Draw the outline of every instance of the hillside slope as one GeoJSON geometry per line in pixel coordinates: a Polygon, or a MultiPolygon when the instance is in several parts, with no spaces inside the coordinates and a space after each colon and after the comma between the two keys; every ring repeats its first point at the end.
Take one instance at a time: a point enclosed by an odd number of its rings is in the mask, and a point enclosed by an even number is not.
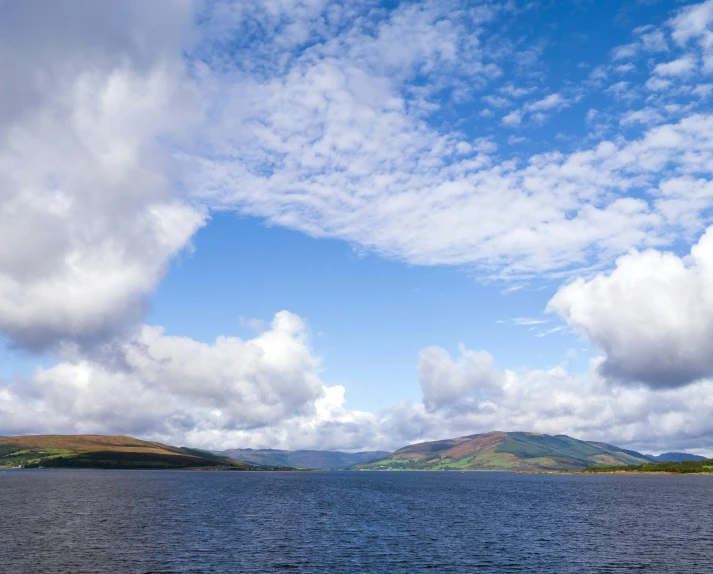
{"type": "Polygon", "coordinates": [[[354,465],[353,469],[366,470],[496,470],[512,471],[579,470],[595,465],[634,465],[650,462],[650,458],[634,451],[630,451],[606,444],[583,441],[563,435],[554,436],[527,432],[496,432],[410,445],[371,463],[354,465]]]}
{"type": "Polygon", "coordinates": [[[318,469],[345,469],[357,464],[371,462],[387,455],[388,451],[370,451],[351,453],[337,451],[299,450],[251,449],[230,449],[218,452],[231,458],[255,464],[271,466],[283,466],[318,469]]]}
{"type": "Polygon", "coordinates": [[[28,436],[0,436],[0,467],[23,467],[27,468],[44,467],[130,469],[165,469],[214,467],[229,470],[252,470],[255,466],[206,451],[181,447],[175,447],[155,442],[141,440],[126,436],[80,435],[30,435],[28,436]]]}

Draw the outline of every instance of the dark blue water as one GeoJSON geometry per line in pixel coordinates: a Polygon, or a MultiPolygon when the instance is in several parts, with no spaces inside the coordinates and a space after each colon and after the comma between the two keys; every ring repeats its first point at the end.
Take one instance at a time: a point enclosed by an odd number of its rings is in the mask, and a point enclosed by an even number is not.
{"type": "Polygon", "coordinates": [[[0,572],[16,573],[275,572],[279,571],[349,573],[439,572],[546,573],[602,572],[713,573],[713,476],[611,476],[517,475],[501,473],[357,473],[257,473],[221,472],[21,470],[0,472],[0,572]]]}

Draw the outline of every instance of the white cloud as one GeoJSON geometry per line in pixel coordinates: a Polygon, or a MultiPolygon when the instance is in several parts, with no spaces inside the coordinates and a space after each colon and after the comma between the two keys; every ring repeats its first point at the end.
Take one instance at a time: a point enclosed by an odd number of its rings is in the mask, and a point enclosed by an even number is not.
{"type": "MultiPolygon", "coordinates": [[[[713,276],[713,228],[711,227],[691,250],[690,258],[681,258],[672,253],[650,250],[630,253],[619,258],[613,271],[608,274],[600,274],[588,281],[581,278],[561,288],[548,304],[548,310],[558,313],[573,327],[587,336],[606,355],[599,369],[603,375],[630,382],[642,382],[655,387],[676,387],[713,375],[713,294],[710,287],[713,276]]],[[[708,183],[706,193],[712,195],[713,189],[708,183]]]]}
{"type": "Polygon", "coordinates": [[[339,385],[323,387],[321,395],[313,403],[308,413],[299,414],[276,423],[249,430],[223,430],[207,428],[189,429],[185,435],[185,443],[210,449],[244,447],[261,448],[316,449],[358,451],[369,450],[395,449],[407,444],[408,438],[404,443],[404,435],[389,431],[391,423],[388,416],[381,417],[372,413],[347,409],[345,405],[345,388],[339,385]]]}
{"type": "Polygon", "coordinates": [[[511,103],[508,99],[498,96],[492,95],[488,95],[481,98],[485,103],[492,107],[499,108],[510,107],[511,103]]]}
{"type": "Polygon", "coordinates": [[[657,77],[652,77],[647,80],[645,84],[646,88],[652,91],[659,92],[667,90],[673,85],[669,80],[665,80],[657,77]]]}
{"type": "Polygon", "coordinates": [[[518,110],[515,110],[503,116],[501,123],[505,126],[510,127],[514,127],[519,126],[522,120],[522,112],[518,110]]]}
{"type": "Polygon", "coordinates": [[[551,94],[540,100],[531,103],[526,106],[527,110],[532,112],[541,111],[550,111],[554,109],[560,109],[569,105],[569,101],[556,92],[555,94],[551,94]]]}
{"type": "Polygon", "coordinates": [[[624,45],[616,47],[612,52],[612,57],[615,61],[623,59],[629,59],[636,55],[639,47],[635,42],[630,44],[624,45]]]}
{"type": "Polygon", "coordinates": [[[269,329],[249,341],[224,336],[209,344],[165,334],[160,328],[145,326],[134,335],[121,337],[92,357],[79,352],[51,368],[37,370],[31,379],[0,383],[0,434],[33,433],[127,433],[150,439],[211,449],[235,447],[340,449],[344,450],[395,449],[410,443],[495,430],[528,430],[602,441],[656,452],[686,449],[713,452],[713,420],[708,415],[713,407],[713,382],[703,381],[678,389],[653,390],[643,387],[613,386],[596,374],[577,376],[561,368],[518,372],[498,369],[490,353],[461,348],[455,360],[443,349],[429,346],[420,353],[418,373],[424,402],[396,405],[377,414],[347,409],[344,386],[326,386],[319,378],[320,359],[310,350],[307,326],[299,317],[285,311],[277,314],[269,329]]]}
{"type": "Polygon", "coordinates": [[[621,81],[613,84],[604,91],[611,94],[618,99],[633,99],[635,96],[632,88],[630,83],[626,81],[621,81]]]}
{"type": "Polygon", "coordinates": [[[624,74],[632,71],[635,70],[635,66],[630,63],[626,63],[628,64],[620,65],[615,67],[615,71],[619,73],[624,74]]]}
{"type": "Polygon", "coordinates": [[[96,6],[47,4],[40,9],[21,3],[5,7],[0,30],[3,40],[0,49],[4,87],[0,95],[0,328],[17,343],[36,349],[65,338],[90,339],[141,319],[145,295],[156,285],[171,258],[187,245],[191,236],[205,221],[205,213],[178,199],[172,191],[170,157],[157,142],[162,138],[168,141],[195,119],[193,91],[186,81],[179,53],[192,17],[190,3],[127,3],[116,15],[96,6]]]}
{"type": "Polygon", "coordinates": [[[634,29],[634,33],[638,35],[637,41],[628,44],[615,47],[612,51],[611,56],[613,61],[626,60],[632,59],[641,52],[663,52],[668,50],[667,40],[663,31],[652,26],[646,26],[634,29]]]}
{"type": "MultiPolygon", "coordinates": [[[[567,156],[557,152],[533,157],[521,165],[497,157],[494,150],[468,150],[462,134],[432,125],[428,116],[438,105],[411,83],[415,74],[427,75],[436,90],[456,76],[484,86],[499,74],[499,63],[482,30],[464,27],[474,16],[479,26],[498,16],[496,7],[466,14],[432,3],[405,5],[382,19],[356,19],[355,4],[327,16],[324,2],[215,5],[202,30],[212,48],[230,31],[248,30],[254,17],[275,34],[257,35],[255,42],[237,43],[235,61],[226,62],[218,50],[197,49],[191,70],[197,84],[186,81],[179,37],[189,35],[190,5],[177,4],[175,22],[153,35],[153,19],[175,12],[132,3],[131,22],[120,22],[119,46],[112,51],[76,49],[69,55],[90,54],[97,59],[77,66],[84,73],[60,73],[33,51],[55,87],[24,83],[7,102],[31,102],[22,114],[8,113],[5,125],[3,213],[7,239],[0,253],[0,326],[27,345],[39,346],[63,337],[89,338],[140,318],[141,298],[155,286],[170,259],[185,246],[206,215],[176,198],[175,189],[187,189],[208,208],[234,208],[316,236],[337,236],[387,256],[421,264],[478,264],[493,274],[533,273],[594,264],[631,248],[656,244],[671,237],[671,229],[660,229],[661,216],[644,201],[625,197],[631,188],[656,188],[655,170],[598,156],[604,150],[632,150],[637,142],[603,143],[567,156]],[[195,147],[180,138],[202,121],[201,106],[207,106],[210,123],[200,125],[200,140],[195,147]],[[167,141],[178,140],[182,173],[165,152],[167,141]],[[307,43],[309,48],[295,53],[287,49],[307,43]],[[36,167],[34,151],[48,159],[36,167]],[[22,229],[42,229],[30,238],[22,229]]],[[[650,155],[669,154],[659,165],[704,169],[696,148],[678,159],[682,147],[653,145],[650,155]]],[[[552,94],[527,106],[535,114],[568,104],[561,94],[552,94]]],[[[531,91],[508,83],[501,91],[518,98],[531,91]]],[[[98,46],[112,34],[88,25],[98,46]]],[[[502,118],[505,125],[521,124],[522,110],[502,118]]]]}
{"type": "MultiPolygon", "coordinates": [[[[383,19],[357,20],[358,6],[350,4],[340,11],[327,11],[325,2],[266,2],[249,7],[243,4],[212,4],[201,30],[211,48],[235,30],[247,30],[256,22],[275,33],[259,35],[231,64],[203,47],[195,52],[207,62],[192,61],[197,86],[187,79],[180,50],[191,33],[191,3],[130,3],[120,19],[100,10],[75,11],[50,8],[43,12],[15,6],[4,20],[5,49],[0,54],[9,78],[0,109],[0,179],[2,234],[0,253],[0,327],[21,343],[35,348],[65,337],[89,339],[140,319],[142,298],[154,287],[170,261],[203,222],[206,214],[176,197],[177,186],[192,190],[209,207],[232,207],[317,236],[338,236],[389,256],[423,264],[474,263],[505,273],[543,271],[593,263],[620,250],[661,242],[660,215],[623,196],[632,186],[656,184],[653,172],[644,177],[634,164],[609,172],[606,162],[587,166],[589,182],[579,182],[564,166],[594,151],[536,156],[520,169],[487,151],[468,152],[461,133],[440,130],[427,119],[436,104],[410,84],[414,74],[426,74],[437,90],[454,74],[484,86],[501,72],[482,30],[465,28],[465,20],[482,25],[497,17],[497,7],[466,13],[431,2],[401,7],[383,19]],[[612,246],[618,223],[595,230],[590,218],[614,220],[623,206],[635,212],[632,229],[612,246]],[[201,143],[194,148],[181,139],[202,121],[201,105],[209,107],[211,123],[201,125],[201,143]],[[181,173],[166,150],[172,139],[185,151],[181,173]],[[79,27],[72,38],[51,24],[59,18],[79,27]],[[276,56],[313,41],[308,49],[281,59],[276,56]],[[26,29],[35,30],[44,43],[27,43],[26,29]],[[506,214],[502,206],[523,206],[506,214]]],[[[670,24],[679,43],[706,37],[708,22],[700,11],[684,11],[670,24]]],[[[525,107],[536,114],[568,105],[562,94],[552,94],[525,107]]],[[[680,73],[695,61],[689,55],[657,67],[658,73],[680,73]]],[[[506,84],[500,92],[522,98],[533,89],[506,84]]],[[[655,112],[645,118],[635,112],[621,118],[622,124],[655,120],[655,112]]],[[[502,119],[505,126],[520,125],[524,112],[516,110],[502,119]]],[[[660,32],[647,28],[636,33],[653,39],[660,32]]],[[[630,86],[621,82],[609,89],[628,93],[630,86]]],[[[652,78],[647,86],[661,90],[663,80],[652,78]]],[[[683,148],[669,148],[671,163],[682,163],[673,157],[683,148]]],[[[699,168],[695,149],[685,156],[699,168]]]]}
{"type": "Polygon", "coordinates": [[[623,126],[627,126],[636,124],[651,125],[659,123],[664,120],[663,116],[653,108],[649,107],[639,110],[631,110],[622,115],[619,123],[623,126]]]}
{"type": "Polygon", "coordinates": [[[603,80],[607,78],[607,72],[605,66],[598,66],[589,74],[589,78],[593,80],[603,80]]]}
{"type": "Polygon", "coordinates": [[[0,390],[0,433],[122,433],[165,437],[180,442],[191,432],[230,431],[265,426],[314,409],[314,402],[322,396],[323,390],[318,374],[320,362],[311,352],[305,323],[296,315],[283,311],[276,315],[269,329],[248,341],[230,337],[220,337],[212,344],[201,343],[188,338],[165,335],[161,328],[144,326],[136,334],[116,340],[92,357],[81,353],[68,357],[52,368],[38,370],[29,381],[12,381],[0,390]]]}
{"type": "Polygon", "coordinates": [[[660,30],[655,30],[648,33],[641,34],[640,39],[643,50],[649,52],[661,52],[668,51],[668,45],[665,34],[660,30]]]}
{"type": "MultiPolygon", "coordinates": [[[[414,107],[409,77],[414,69],[424,65],[430,75],[438,72],[422,51],[415,59],[389,64],[388,73],[374,51],[381,33],[405,15],[387,19],[367,35],[357,25],[338,37],[290,58],[279,73],[265,73],[260,55],[245,54],[245,67],[253,57],[260,74],[231,71],[209,75],[213,92],[219,95],[211,111],[215,131],[205,139],[205,149],[188,159],[189,171],[196,175],[190,186],[208,205],[235,209],[317,236],[339,237],[386,256],[419,264],[477,264],[496,274],[536,273],[594,264],[630,249],[670,241],[671,229],[660,229],[661,217],[647,202],[645,190],[638,199],[627,197],[631,189],[655,190],[660,173],[633,163],[623,164],[613,157],[584,166],[585,177],[563,166],[596,157],[598,150],[635,149],[637,142],[606,142],[567,156],[557,153],[535,156],[520,166],[491,152],[464,153],[463,134],[431,124],[423,101],[414,107]]],[[[539,113],[569,104],[562,94],[553,94],[529,104],[528,110],[539,113]]],[[[447,34],[457,55],[464,44],[452,19],[447,34]]],[[[504,126],[515,127],[523,122],[523,110],[516,110],[501,119],[504,126]]],[[[408,22],[417,21],[415,36],[434,19],[419,13],[417,20],[409,11],[408,22]]],[[[630,98],[637,93],[629,83],[619,83],[609,89],[630,98]]],[[[679,149],[670,148],[664,164],[680,165],[679,149]]],[[[489,64],[467,52],[483,71],[489,64]]]]}
{"type": "Polygon", "coordinates": [[[710,174],[710,116],[689,116],[679,123],[660,126],[631,141],[604,142],[566,156],[555,152],[531,157],[527,165],[499,164],[491,152],[462,157],[454,134],[440,134],[408,113],[388,89],[379,95],[378,102],[364,95],[371,81],[359,73],[358,92],[348,74],[335,64],[319,63],[260,93],[259,124],[250,121],[233,125],[226,119],[230,133],[242,134],[219,152],[220,161],[201,159],[194,171],[202,180],[196,182],[208,202],[268,218],[273,223],[292,227],[316,236],[335,236],[366,246],[382,255],[420,264],[455,264],[476,263],[512,275],[593,263],[625,252],[632,247],[658,245],[683,222],[664,220],[651,202],[627,196],[633,188],[655,196],[658,182],[669,170],[710,174]],[[305,108],[306,94],[312,94],[312,103],[305,108]],[[316,84],[326,87],[313,93],[316,84]]]}
{"type": "Polygon", "coordinates": [[[710,33],[708,29],[713,22],[713,1],[707,0],[707,1],[692,5],[681,9],[679,14],[668,22],[672,30],[671,34],[674,40],[680,45],[685,45],[690,39],[695,38],[705,37],[710,33]]]}
{"type": "Polygon", "coordinates": [[[537,89],[535,88],[528,88],[516,86],[512,84],[509,84],[499,89],[501,92],[513,98],[519,98],[532,93],[537,89]]]}
{"type": "Polygon", "coordinates": [[[675,60],[664,63],[657,64],[654,69],[654,73],[662,76],[671,77],[684,76],[692,73],[697,67],[697,62],[695,58],[689,55],[688,55],[675,60]]]}
{"type": "Polygon", "coordinates": [[[701,84],[692,90],[692,94],[696,95],[704,99],[709,97],[713,91],[713,84],[701,84]]]}
{"type": "Polygon", "coordinates": [[[687,7],[680,10],[679,14],[667,23],[672,30],[671,34],[680,47],[688,47],[689,42],[694,39],[703,62],[702,68],[704,73],[713,73],[713,2],[708,1],[687,7]]]}
{"type": "Polygon", "coordinates": [[[424,391],[443,382],[457,381],[463,402],[453,396],[430,411],[416,404],[408,413],[401,412],[402,428],[409,428],[405,422],[416,419],[425,431],[422,437],[444,438],[494,430],[525,430],[553,434],[564,434],[586,440],[597,440],[639,449],[645,452],[692,449],[713,454],[713,419],[709,416],[713,405],[713,381],[702,381],[680,389],[654,390],[644,387],[616,387],[596,375],[578,376],[558,366],[552,369],[517,372],[508,370],[500,372],[495,369],[488,354],[461,349],[461,356],[453,361],[443,349],[431,348],[421,356],[420,379],[424,391]],[[472,355],[482,361],[482,368],[473,368],[472,355]]]}
{"type": "Polygon", "coordinates": [[[428,347],[420,352],[419,373],[423,395],[423,403],[427,411],[431,412],[446,408],[453,410],[473,410],[481,400],[497,400],[497,393],[491,397],[491,393],[498,391],[500,374],[495,370],[494,361],[491,355],[484,351],[470,351],[461,346],[461,356],[457,363],[453,363],[448,352],[438,347],[428,347]]]}
{"type": "Polygon", "coordinates": [[[515,325],[526,326],[530,326],[544,324],[549,321],[545,319],[534,318],[530,317],[519,317],[512,320],[515,325]]]}

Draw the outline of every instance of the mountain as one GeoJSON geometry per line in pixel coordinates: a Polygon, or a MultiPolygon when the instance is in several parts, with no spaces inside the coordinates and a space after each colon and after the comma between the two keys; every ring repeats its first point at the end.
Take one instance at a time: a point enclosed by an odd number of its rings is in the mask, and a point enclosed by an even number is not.
{"type": "Polygon", "coordinates": [[[182,447],[175,447],[155,442],[145,441],[126,436],[80,435],[31,435],[29,436],[0,436],[0,467],[16,467],[20,466],[28,468],[49,467],[128,469],[218,468],[228,470],[253,470],[258,469],[253,465],[206,451],[182,447]]]}
{"type": "Polygon", "coordinates": [[[521,471],[580,470],[595,465],[637,465],[651,461],[645,455],[606,444],[578,440],[564,435],[549,435],[525,432],[490,432],[457,438],[416,444],[402,448],[374,462],[355,465],[353,469],[368,470],[460,470],[521,471]]]}
{"type": "Polygon", "coordinates": [[[697,461],[701,461],[706,460],[706,457],[701,456],[687,453],[675,452],[669,452],[656,456],[652,455],[648,455],[653,461],[660,462],[681,462],[689,460],[697,461]]]}
{"type": "Polygon", "coordinates": [[[255,464],[271,466],[285,466],[301,468],[324,469],[345,469],[357,464],[370,462],[387,455],[388,451],[371,451],[352,453],[338,451],[294,450],[256,449],[245,449],[231,449],[217,452],[238,460],[255,464]]]}

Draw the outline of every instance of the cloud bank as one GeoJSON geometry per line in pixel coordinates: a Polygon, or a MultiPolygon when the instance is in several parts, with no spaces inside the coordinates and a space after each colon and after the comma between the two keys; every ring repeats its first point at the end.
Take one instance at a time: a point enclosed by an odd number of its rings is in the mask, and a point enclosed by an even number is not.
{"type": "Polygon", "coordinates": [[[96,359],[79,353],[48,369],[39,369],[29,381],[17,381],[4,387],[0,396],[0,410],[3,432],[28,433],[41,427],[46,431],[77,433],[127,432],[185,439],[186,434],[206,428],[213,431],[227,431],[265,426],[310,409],[323,392],[317,374],[319,362],[308,349],[306,325],[299,317],[284,311],[276,315],[269,329],[250,341],[222,336],[210,345],[184,337],[166,336],[160,328],[145,326],[131,336],[114,342],[96,359]]]}
{"type": "Polygon", "coordinates": [[[159,328],[144,327],[98,361],[79,354],[47,369],[40,369],[28,380],[16,380],[0,386],[0,430],[3,434],[40,433],[128,433],[170,443],[214,448],[247,447],[264,448],[395,449],[413,442],[501,429],[565,434],[589,440],[611,441],[616,436],[617,444],[656,453],[676,446],[713,454],[713,423],[707,414],[713,406],[713,381],[706,379],[682,388],[660,390],[642,386],[618,386],[597,374],[596,363],[590,375],[576,375],[559,366],[548,370],[512,371],[498,368],[490,353],[462,348],[457,359],[438,346],[422,350],[417,371],[423,396],[422,403],[398,405],[375,414],[347,408],[344,386],[327,386],[319,377],[320,360],[311,349],[306,322],[285,310],[276,315],[269,329],[254,339],[220,338],[209,344],[163,334],[159,328]]]}
{"type": "Polygon", "coordinates": [[[175,193],[167,150],[159,142],[185,129],[195,114],[179,51],[193,19],[190,4],[179,2],[128,2],[109,12],[89,1],[64,4],[45,3],[41,9],[17,2],[4,7],[0,31],[0,61],[4,71],[0,107],[0,329],[16,343],[36,350],[68,339],[87,342],[142,320],[146,295],[156,286],[171,259],[188,245],[191,236],[206,221],[205,209],[191,205],[175,193]]]}

